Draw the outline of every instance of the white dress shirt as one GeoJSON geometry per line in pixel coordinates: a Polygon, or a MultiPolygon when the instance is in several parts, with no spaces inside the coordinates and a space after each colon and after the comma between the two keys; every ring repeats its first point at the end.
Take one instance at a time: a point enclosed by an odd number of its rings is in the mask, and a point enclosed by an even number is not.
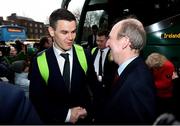
{"type": "MultiPolygon", "coordinates": [[[[97,76],[98,76],[99,70],[99,64],[100,52],[101,54],[100,49],[98,49],[98,52],[95,59],[94,64],[95,71],[97,76]]],[[[104,70],[104,64],[106,56],[109,50],[109,48],[106,48],[101,51],[103,51],[102,56],[102,69],[103,67],[102,71],[103,73],[102,74],[103,76],[104,70]]]]}
{"type": "Polygon", "coordinates": [[[70,69],[70,84],[71,82],[72,72],[72,68],[73,54],[73,49],[72,48],[69,50],[65,52],[64,52],[59,49],[57,49],[53,44],[53,48],[56,58],[57,59],[61,74],[63,75],[63,71],[65,60],[60,54],[63,53],[68,53],[69,55],[70,69]]]}

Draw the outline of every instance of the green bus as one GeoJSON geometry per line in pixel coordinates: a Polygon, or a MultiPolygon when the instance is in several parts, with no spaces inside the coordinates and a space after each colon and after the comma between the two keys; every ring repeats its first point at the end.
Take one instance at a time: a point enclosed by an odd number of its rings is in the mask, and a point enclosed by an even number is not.
{"type": "MultiPolygon", "coordinates": [[[[78,25],[78,29],[77,34],[76,43],[84,45],[87,44],[86,26],[85,26],[88,14],[91,13],[98,13],[99,17],[96,17],[95,20],[99,19],[98,20],[97,25],[100,27],[106,26],[110,29],[115,21],[123,18],[129,15],[133,15],[143,22],[147,33],[147,44],[142,53],[145,59],[150,53],[154,52],[158,52],[165,55],[169,59],[174,63],[177,68],[180,66],[180,7],[179,9],[180,4],[180,0],[84,0],[84,5],[83,5],[78,25]]],[[[68,9],[68,5],[74,0],[63,0],[61,7],[68,9]]]]}

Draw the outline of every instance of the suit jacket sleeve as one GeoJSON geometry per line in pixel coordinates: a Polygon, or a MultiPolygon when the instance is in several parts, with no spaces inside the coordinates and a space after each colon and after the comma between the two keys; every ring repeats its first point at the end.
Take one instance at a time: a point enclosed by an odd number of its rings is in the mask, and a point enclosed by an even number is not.
{"type": "Polygon", "coordinates": [[[0,86],[0,124],[42,124],[42,123],[39,117],[30,101],[26,98],[24,91],[19,89],[18,87],[14,86],[15,85],[1,83],[0,86]]]}

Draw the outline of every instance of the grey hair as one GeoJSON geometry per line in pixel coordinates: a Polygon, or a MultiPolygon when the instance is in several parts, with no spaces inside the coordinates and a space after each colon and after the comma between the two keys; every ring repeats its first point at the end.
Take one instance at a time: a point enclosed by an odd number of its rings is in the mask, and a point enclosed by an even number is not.
{"type": "Polygon", "coordinates": [[[131,46],[129,46],[133,49],[142,50],[143,48],[146,44],[146,33],[143,26],[141,22],[136,19],[132,18],[127,18],[129,19],[125,19],[121,21],[122,23],[121,22],[121,27],[117,35],[117,39],[118,39],[123,36],[127,36],[129,39],[131,43],[131,46]]]}

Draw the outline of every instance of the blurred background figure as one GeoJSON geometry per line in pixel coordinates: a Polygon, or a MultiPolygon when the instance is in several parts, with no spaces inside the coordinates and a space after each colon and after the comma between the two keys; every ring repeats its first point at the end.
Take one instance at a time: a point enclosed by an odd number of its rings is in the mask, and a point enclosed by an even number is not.
{"type": "MultiPolygon", "coordinates": [[[[155,122],[154,121],[153,126],[160,125],[180,125],[180,99],[179,101],[180,97],[180,85],[179,70],[178,72],[179,68],[178,70],[177,68],[175,72],[173,72],[172,79],[173,84],[172,97],[172,101],[171,99],[172,103],[171,102],[172,109],[171,107],[172,111],[168,112],[170,111],[165,111],[163,114],[159,115],[155,122]]],[[[167,105],[165,104],[161,106],[167,105]]]]}
{"type": "Polygon", "coordinates": [[[19,86],[22,90],[24,90],[26,97],[29,97],[29,88],[30,80],[28,78],[30,63],[31,57],[27,57],[26,60],[19,60],[12,63],[11,68],[14,72],[14,81],[15,85],[19,86]]]}
{"type": "Polygon", "coordinates": [[[92,35],[91,33],[88,37],[88,47],[90,50],[94,47],[97,46],[96,41],[96,37],[98,30],[98,26],[97,25],[93,25],[91,29],[92,31],[92,35]]]}
{"type": "Polygon", "coordinates": [[[22,41],[18,40],[16,40],[15,43],[15,45],[14,45],[17,51],[17,58],[15,59],[20,60],[25,60],[27,56],[27,45],[25,45],[22,41]]]}
{"type": "Polygon", "coordinates": [[[16,57],[18,52],[17,50],[18,49],[14,47],[16,46],[11,46],[10,49],[10,56],[12,57],[16,57]]]}
{"type": "Polygon", "coordinates": [[[48,36],[44,36],[42,37],[41,38],[39,44],[38,50],[37,53],[38,53],[46,49],[47,49],[52,46],[53,42],[53,41],[52,37],[48,36]]]}
{"type": "Polygon", "coordinates": [[[5,56],[2,52],[1,61],[1,66],[0,70],[1,68],[1,73],[5,74],[4,75],[4,78],[5,76],[8,80],[6,81],[10,81],[9,82],[14,84],[14,72],[11,68],[11,64],[15,61],[17,60],[17,49],[14,47],[16,46],[10,45],[6,55],[5,56]]]}
{"type": "Polygon", "coordinates": [[[0,50],[0,81],[8,81],[7,77],[8,78],[9,71],[10,71],[8,67],[8,66],[4,60],[4,56],[3,51],[0,50]]]}
{"type": "Polygon", "coordinates": [[[162,125],[176,125],[174,126],[180,125],[180,121],[176,119],[178,118],[174,117],[176,116],[170,113],[164,113],[162,114],[157,118],[153,124],[153,126],[162,125]]]}
{"type": "Polygon", "coordinates": [[[9,65],[16,60],[17,56],[17,48],[15,46],[11,45],[10,47],[9,56],[6,56],[6,61],[8,65],[9,63],[9,65]]]}
{"type": "Polygon", "coordinates": [[[20,51],[24,50],[24,46],[23,42],[19,41],[21,40],[17,40],[16,39],[15,44],[17,51],[17,53],[22,52],[20,51]]]}
{"type": "Polygon", "coordinates": [[[173,89],[173,75],[176,75],[172,73],[176,72],[175,71],[175,68],[172,62],[165,57],[164,55],[157,53],[152,53],[147,57],[146,62],[147,66],[148,65],[152,72],[154,76],[156,88],[157,90],[157,101],[158,109],[157,107],[158,113],[159,114],[161,114],[167,112],[172,112],[173,106],[172,107],[173,89]]]}

